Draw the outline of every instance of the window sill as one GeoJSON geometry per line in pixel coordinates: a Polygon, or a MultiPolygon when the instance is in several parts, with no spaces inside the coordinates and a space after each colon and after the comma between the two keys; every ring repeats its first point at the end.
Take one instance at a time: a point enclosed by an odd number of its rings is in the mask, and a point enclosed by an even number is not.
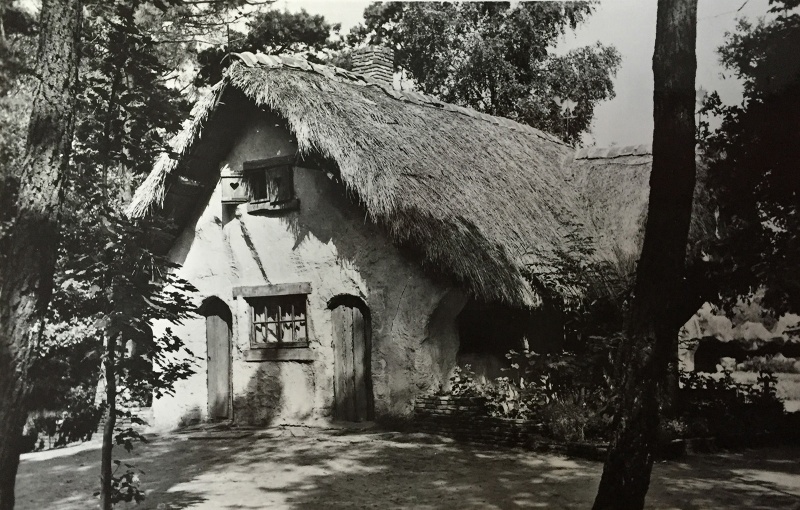
{"type": "Polygon", "coordinates": [[[292,361],[311,362],[316,361],[317,357],[316,352],[308,347],[271,347],[267,348],[254,348],[245,351],[245,361],[250,362],[273,361],[292,361]]]}
{"type": "Polygon", "coordinates": [[[280,212],[291,211],[299,209],[300,201],[296,198],[290,200],[278,203],[265,200],[252,200],[247,205],[247,213],[262,212],[280,212]]]}

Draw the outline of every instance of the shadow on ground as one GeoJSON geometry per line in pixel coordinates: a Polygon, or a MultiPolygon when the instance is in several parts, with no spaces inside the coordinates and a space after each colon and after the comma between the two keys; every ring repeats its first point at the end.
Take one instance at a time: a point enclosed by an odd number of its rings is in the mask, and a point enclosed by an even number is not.
{"type": "MultiPolygon", "coordinates": [[[[492,449],[456,444],[428,435],[371,432],[346,434],[298,428],[269,430],[244,437],[208,434],[197,440],[175,435],[138,446],[128,460],[144,471],[142,482],[149,495],[139,509],[232,509],[403,508],[426,509],[474,508],[589,508],[602,470],[599,463],[506,449],[492,449]]],[[[690,457],[688,461],[656,465],[647,508],[669,509],[764,508],[800,509],[800,447],[690,457]]],[[[29,459],[22,462],[18,479],[18,509],[57,508],[67,510],[89,508],[96,504],[91,495],[97,484],[99,449],[40,461],[29,459]]]]}

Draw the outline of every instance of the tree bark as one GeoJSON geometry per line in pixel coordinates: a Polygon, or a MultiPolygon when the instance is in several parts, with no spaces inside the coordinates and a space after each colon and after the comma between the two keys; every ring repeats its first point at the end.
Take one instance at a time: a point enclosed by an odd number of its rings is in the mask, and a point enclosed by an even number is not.
{"type": "Polygon", "coordinates": [[[117,392],[116,383],[116,336],[109,334],[106,341],[106,354],[105,369],[107,414],[103,432],[101,458],[101,485],[100,494],[101,510],[113,510],[111,487],[111,481],[113,474],[112,463],[113,435],[116,423],[116,396],[117,392]]]}
{"type": "Polygon", "coordinates": [[[695,128],[694,109],[696,22],[697,0],[659,0],[653,68],[655,86],[654,99],[653,165],[650,181],[650,197],[642,254],[638,264],[634,296],[620,355],[624,365],[619,406],[615,419],[615,431],[593,508],[597,510],[643,509],[649,483],[657,441],[662,401],[669,391],[671,360],[677,355],[678,315],[680,309],[695,176],[695,128]]]}
{"type": "Polygon", "coordinates": [[[39,80],[32,107],[25,153],[22,164],[19,192],[0,285],[0,510],[12,509],[14,505],[14,487],[19,458],[19,445],[26,417],[25,400],[28,390],[27,375],[36,338],[35,327],[43,318],[50,299],[57,251],[58,220],[63,184],[67,171],[73,132],[82,6],[81,0],[44,0],[40,15],[40,35],[35,74],[39,80]]]}

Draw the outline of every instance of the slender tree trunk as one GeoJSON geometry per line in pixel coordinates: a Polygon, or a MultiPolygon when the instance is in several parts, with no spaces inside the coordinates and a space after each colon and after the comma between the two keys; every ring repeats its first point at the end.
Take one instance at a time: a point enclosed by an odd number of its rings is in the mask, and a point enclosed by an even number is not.
{"type": "Polygon", "coordinates": [[[40,16],[40,34],[36,73],[40,81],[34,97],[22,170],[14,223],[10,235],[0,286],[0,510],[12,509],[14,505],[14,485],[19,459],[19,443],[26,418],[25,399],[28,390],[27,375],[35,342],[34,327],[43,317],[50,300],[57,249],[58,219],[74,126],[75,90],[77,81],[82,4],[81,0],[44,0],[40,16]]]}
{"type": "Polygon", "coordinates": [[[677,354],[678,321],[676,315],[681,308],[682,284],[695,178],[695,138],[694,107],[696,23],[697,0],[658,0],[656,43],[653,64],[655,86],[654,98],[653,168],[651,173],[649,208],[642,254],[638,264],[634,298],[626,329],[626,338],[621,351],[624,369],[619,408],[615,420],[615,431],[594,505],[595,510],[617,510],[642,509],[649,484],[657,438],[662,404],[669,391],[671,362],[677,354]]]}
{"type": "Polygon", "coordinates": [[[116,335],[107,334],[106,343],[106,354],[105,369],[106,391],[107,414],[103,432],[101,458],[101,481],[100,498],[102,510],[111,510],[113,506],[111,495],[111,481],[113,473],[112,464],[113,436],[116,423],[116,397],[117,393],[116,382],[116,335]]]}

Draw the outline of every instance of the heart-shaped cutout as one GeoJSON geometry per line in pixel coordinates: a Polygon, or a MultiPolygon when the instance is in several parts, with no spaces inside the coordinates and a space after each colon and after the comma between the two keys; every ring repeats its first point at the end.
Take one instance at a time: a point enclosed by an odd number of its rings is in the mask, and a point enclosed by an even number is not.
{"type": "Polygon", "coordinates": [[[236,181],[232,182],[231,181],[230,185],[233,190],[236,190],[239,186],[239,182],[234,182],[236,181]]]}

